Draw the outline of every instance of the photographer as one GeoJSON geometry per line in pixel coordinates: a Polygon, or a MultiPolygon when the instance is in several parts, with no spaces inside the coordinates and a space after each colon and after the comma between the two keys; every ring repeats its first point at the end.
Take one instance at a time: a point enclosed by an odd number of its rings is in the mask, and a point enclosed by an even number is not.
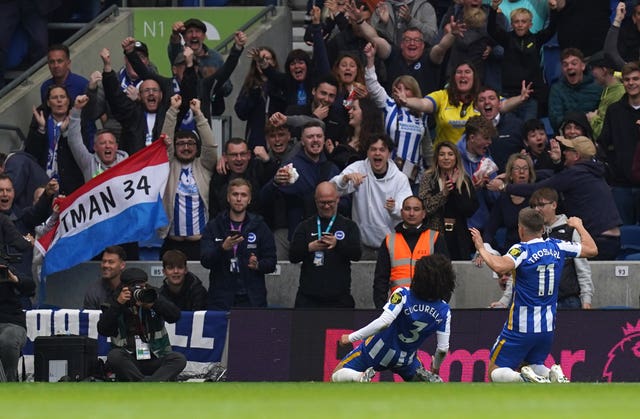
{"type": "Polygon", "coordinates": [[[118,381],[174,381],[186,365],[186,359],[183,355],[172,350],[164,324],[165,322],[174,323],[180,318],[180,310],[147,284],[147,274],[139,268],[128,268],[123,271],[121,277],[121,290],[109,306],[104,308],[97,325],[99,334],[111,337],[112,348],[107,356],[107,368],[114,372],[118,381]]]}
{"type": "MultiPolygon", "coordinates": [[[[17,275],[6,265],[7,261],[0,257],[0,377],[6,377],[6,381],[17,381],[17,368],[21,350],[26,342],[26,327],[25,314],[22,308],[21,296],[34,294],[35,284],[29,276],[17,275]]],[[[5,215],[0,215],[1,225],[0,242],[5,243],[4,239],[12,236],[23,242],[21,246],[31,246],[28,242],[20,237],[16,229],[5,215]]]]}

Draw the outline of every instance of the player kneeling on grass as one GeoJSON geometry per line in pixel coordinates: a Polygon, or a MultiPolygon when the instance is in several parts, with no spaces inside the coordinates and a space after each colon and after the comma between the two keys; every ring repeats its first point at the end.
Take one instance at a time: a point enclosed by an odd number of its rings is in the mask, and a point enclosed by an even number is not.
{"type": "Polygon", "coordinates": [[[363,339],[358,347],[353,350],[338,364],[331,378],[333,382],[362,381],[371,381],[376,371],[389,370],[399,375],[406,381],[443,382],[438,375],[440,366],[446,355],[449,347],[451,312],[448,302],[455,287],[455,276],[450,260],[441,254],[421,257],[416,264],[410,288],[400,287],[391,295],[380,316],[363,328],[350,334],[341,335],[340,344],[346,346],[363,339]],[[436,355],[432,358],[431,371],[426,370],[417,356],[417,351],[425,340],[435,332],[437,339],[436,355]]]}
{"type": "Polygon", "coordinates": [[[544,216],[533,208],[524,208],[519,212],[518,223],[518,231],[521,242],[513,245],[504,256],[492,255],[484,246],[480,232],[474,228],[470,229],[474,244],[480,255],[491,269],[500,274],[514,271],[513,282],[513,296],[507,320],[490,353],[489,376],[493,382],[569,383],[559,364],[548,368],[543,364],[549,353],[553,342],[559,283],[565,259],[577,257],[593,257],[597,255],[597,245],[584,227],[580,218],[572,217],[568,219],[567,224],[578,232],[582,243],[569,242],[551,238],[543,240],[544,216]],[[515,370],[522,361],[527,365],[521,368],[519,373],[515,370]]]}

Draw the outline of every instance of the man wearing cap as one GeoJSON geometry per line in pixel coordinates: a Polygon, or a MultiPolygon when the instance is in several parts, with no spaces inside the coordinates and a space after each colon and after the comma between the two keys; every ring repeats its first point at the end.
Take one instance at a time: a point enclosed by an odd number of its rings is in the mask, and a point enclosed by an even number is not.
{"type": "Polygon", "coordinates": [[[624,87],[618,78],[614,76],[614,70],[615,66],[611,60],[604,52],[600,51],[592,56],[589,61],[589,65],[591,69],[591,73],[596,83],[604,87],[597,109],[586,113],[586,115],[593,130],[593,140],[599,137],[607,110],[610,105],[620,100],[625,92],[624,87]]]}
{"type": "Polygon", "coordinates": [[[186,365],[186,358],[178,352],[173,352],[164,323],[176,323],[180,317],[180,309],[147,284],[147,274],[139,268],[127,268],[121,273],[121,285],[109,305],[101,314],[97,325],[98,333],[111,338],[111,349],[108,353],[106,367],[114,372],[118,381],[174,381],[186,365]]]}
{"type": "Polygon", "coordinates": [[[618,101],[610,105],[605,117],[601,135],[596,139],[605,157],[612,174],[609,179],[615,201],[624,224],[636,224],[640,218],[640,167],[636,167],[639,157],[638,136],[640,121],[640,65],[635,60],[624,65],[622,69],[622,81],[625,92],[624,96],[618,101]]]}
{"type": "MultiPolygon", "coordinates": [[[[191,18],[185,21],[176,21],[172,26],[172,32],[168,48],[168,54],[169,60],[172,64],[180,51],[187,47],[192,49],[196,58],[196,63],[200,77],[204,78],[212,74],[223,65],[223,58],[221,54],[205,45],[207,27],[200,19],[191,18]],[[184,45],[181,43],[184,39],[184,45]]],[[[233,87],[230,81],[225,82],[223,94],[228,97],[233,87]]]]}
{"type": "Polygon", "coordinates": [[[211,176],[217,162],[217,146],[214,142],[213,134],[200,108],[200,101],[193,98],[188,105],[195,119],[199,136],[193,131],[175,130],[178,112],[182,105],[182,98],[177,94],[171,97],[171,106],[167,112],[162,132],[167,134],[166,141],[170,172],[163,200],[165,211],[169,219],[169,225],[161,230],[161,235],[165,237],[160,256],[166,251],[172,249],[179,250],[186,254],[189,260],[200,260],[200,241],[205,227],[208,221],[209,188],[211,176]],[[198,157],[198,148],[202,151],[198,157]]]}
{"type": "Polygon", "coordinates": [[[509,194],[528,197],[536,190],[545,187],[553,188],[564,197],[564,206],[567,217],[576,216],[582,219],[585,227],[593,237],[598,247],[598,256],[593,259],[604,260],[614,260],[620,250],[620,230],[621,220],[617,209],[614,203],[612,192],[604,177],[605,173],[604,164],[594,159],[597,150],[592,140],[581,135],[573,139],[567,139],[563,137],[556,137],[562,147],[564,159],[565,169],[542,181],[532,184],[505,184],[503,180],[498,178],[491,181],[486,187],[490,190],[498,190],[509,194]]]}
{"type": "Polygon", "coordinates": [[[125,38],[122,45],[125,56],[124,65],[118,72],[118,79],[120,82],[120,88],[133,100],[137,99],[136,91],[144,79],[149,78],[149,73],[156,73],[156,71],[151,71],[148,48],[146,44],[131,38],[125,38]],[[136,68],[133,63],[138,63],[136,68]],[[140,69],[144,65],[144,70],[140,69]]]}

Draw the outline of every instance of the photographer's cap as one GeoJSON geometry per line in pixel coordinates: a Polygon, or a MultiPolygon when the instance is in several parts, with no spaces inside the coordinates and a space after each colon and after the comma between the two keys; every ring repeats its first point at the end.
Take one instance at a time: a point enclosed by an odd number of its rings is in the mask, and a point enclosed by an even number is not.
{"type": "Polygon", "coordinates": [[[135,283],[146,282],[148,279],[146,272],[139,268],[127,268],[122,272],[121,277],[121,284],[126,285],[124,286],[135,284],[135,283]]]}

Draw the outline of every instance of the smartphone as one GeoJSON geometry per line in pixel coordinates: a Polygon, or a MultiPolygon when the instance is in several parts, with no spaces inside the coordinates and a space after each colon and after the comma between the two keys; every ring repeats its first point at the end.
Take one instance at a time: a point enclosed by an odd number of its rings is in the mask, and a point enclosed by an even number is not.
{"type": "Polygon", "coordinates": [[[231,231],[230,233],[230,237],[234,239],[242,235],[241,234],[241,233],[237,231],[231,231]]]}

